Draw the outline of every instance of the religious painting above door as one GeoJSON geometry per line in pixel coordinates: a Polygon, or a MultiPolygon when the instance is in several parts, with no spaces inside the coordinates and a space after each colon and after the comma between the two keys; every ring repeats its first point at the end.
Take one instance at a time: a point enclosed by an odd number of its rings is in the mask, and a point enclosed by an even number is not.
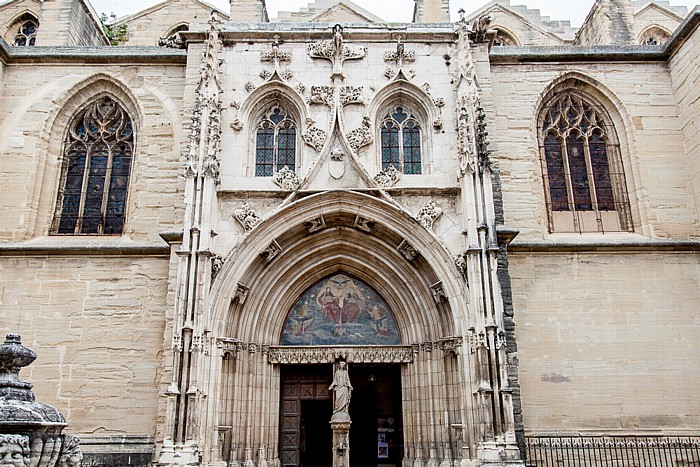
{"type": "Polygon", "coordinates": [[[346,345],[399,345],[400,341],[396,320],[383,299],[365,283],[345,274],[339,273],[324,279],[306,291],[295,304],[287,316],[281,337],[281,345],[307,346],[346,345]]]}

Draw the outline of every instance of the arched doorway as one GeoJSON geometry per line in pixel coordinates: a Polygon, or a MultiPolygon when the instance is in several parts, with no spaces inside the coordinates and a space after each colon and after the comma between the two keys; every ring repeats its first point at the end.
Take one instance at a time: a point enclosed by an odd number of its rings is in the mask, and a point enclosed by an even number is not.
{"type": "MultiPolygon", "coordinates": [[[[341,353],[344,346],[356,346],[370,350],[392,347],[399,350],[401,344],[396,319],[385,301],[366,283],[346,273],[340,272],[326,277],[305,291],[288,313],[280,338],[281,346],[336,349],[341,353]]],[[[348,371],[353,388],[349,414],[352,421],[349,436],[350,467],[398,466],[403,458],[403,436],[401,382],[401,363],[355,363],[348,371]]],[[[279,456],[283,467],[327,467],[332,464],[332,436],[330,423],[332,412],[332,394],[329,387],[332,379],[331,364],[287,364],[281,367],[280,430],[279,456]]]]}

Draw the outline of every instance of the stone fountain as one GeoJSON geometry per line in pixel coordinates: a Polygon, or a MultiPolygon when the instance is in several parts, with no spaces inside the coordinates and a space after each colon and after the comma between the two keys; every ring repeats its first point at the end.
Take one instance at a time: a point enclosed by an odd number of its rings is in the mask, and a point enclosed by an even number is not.
{"type": "Polygon", "coordinates": [[[79,467],[82,459],[78,438],[62,433],[67,424],[63,416],[52,406],[36,402],[31,383],[23,381],[18,377],[20,369],[29,365],[37,358],[36,353],[22,345],[20,335],[8,334],[5,341],[0,347],[0,467],[10,466],[17,467],[79,467]]]}

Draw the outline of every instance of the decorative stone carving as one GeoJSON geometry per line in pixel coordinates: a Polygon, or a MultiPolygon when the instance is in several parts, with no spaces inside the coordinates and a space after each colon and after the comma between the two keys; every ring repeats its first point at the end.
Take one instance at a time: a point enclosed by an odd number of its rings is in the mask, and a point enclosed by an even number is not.
{"type": "Polygon", "coordinates": [[[334,147],[331,151],[330,155],[330,159],[333,161],[343,161],[344,159],[344,153],[340,147],[334,147]]]}
{"type": "Polygon", "coordinates": [[[443,282],[437,282],[431,286],[431,290],[435,303],[438,304],[447,301],[447,295],[444,289],[443,282]]]}
{"type": "Polygon", "coordinates": [[[249,93],[253,92],[256,88],[255,84],[254,84],[251,82],[247,82],[244,87],[245,87],[245,90],[249,93]]]}
{"type": "Polygon", "coordinates": [[[306,90],[306,86],[304,84],[300,83],[298,83],[294,88],[299,94],[303,95],[306,90]]]}
{"type": "Polygon", "coordinates": [[[217,338],[215,343],[217,348],[219,349],[219,355],[222,357],[230,357],[235,358],[238,352],[242,351],[244,348],[244,344],[237,339],[232,338],[220,337],[222,338],[217,338]]]}
{"type": "Polygon", "coordinates": [[[242,130],[244,126],[243,122],[236,118],[230,125],[231,128],[236,131],[240,131],[242,130]]]}
{"type": "Polygon", "coordinates": [[[212,273],[211,275],[212,281],[217,277],[223,266],[224,262],[224,258],[220,255],[217,254],[213,256],[211,264],[212,264],[212,273]]]}
{"type": "Polygon", "coordinates": [[[438,343],[438,347],[443,350],[446,354],[450,353],[458,355],[463,343],[463,337],[447,337],[442,339],[438,343]]]}
{"type": "Polygon", "coordinates": [[[250,290],[249,288],[239,283],[238,283],[232,299],[233,302],[238,301],[238,303],[242,305],[245,301],[246,300],[250,290]]]}
{"type": "Polygon", "coordinates": [[[288,81],[292,79],[293,77],[293,73],[289,70],[285,70],[280,73],[280,75],[283,80],[288,81]]]}
{"type": "Polygon", "coordinates": [[[467,262],[464,254],[460,254],[454,257],[454,262],[457,269],[460,275],[466,282],[468,277],[467,268],[467,262]]]}
{"type": "Polygon", "coordinates": [[[309,103],[314,104],[319,104],[326,105],[330,107],[334,106],[334,86],[311,86],[311,95],[309,98],[309,103]]]}
{"type": "Polygon", "coordinates": [[[336,180],[342,178],[345,172],[345,156],[344,152],[341,148],[336,146],[331,150],[330,155],[330,160],[328,164],[328,170],[330,175],[336,180]]]}
{"type": "Polygon", "coordinates": [[[325,59],[331,61],[333,65],[333,71],[331,77],[333,79],[337,77],[344,79],[343,70],[343,63],[347,60],[357,60],[366,57],[367,50],[365,46],[348,46],[344,45],[342,34],[343,29],[341,25],[335,25],[333,29],[333,40],[320,41],[309,44],[307,50],[309,57],[325,59]]]}
{"type": "Polygon", "coordinates": [[[12,434],[0,434],[0,465],[11,467],[29,467],[31,459],[30,450],[29,437],[24,435],[12,434]]]}
{"type": "Polygon", "coordinates": [[[236,101],[232,101],[229,103],[229,107],[237,109],[240,109],[240,103],[236,101]]]}
{"type": "Polygon", "coordinates": [[[317,153],[321,152],[326,142],[327,138],[326,132],[319,128],[315,126],[309,126],[302,134],[302,138],[305,143],[309,145],[315,149],[317,153]]]}
{"type": "Polygon", "coordinates": [[[487,126],[485,122],[486,116],[483,108],[479,106],[476,111],[476,117],[477,121],[476,126],[476,145],[478,160],[478,166],[480,171],[482,172],[486,169],[492,170],[490,158],[491,151],[487,148],[490,144],[487,137],[489,133],[485,130],[487,126]]]}
{"type": "Polygon", "coordinates": [[[492,18],[487,14],[477,17],[470,25],[469,28],[469,38],[472,43],[482,43],[488,41],[487,37],[490,26],[492,22],[492,18]]]}
{"type": "Polygon", "coordinates": [[[279,50],[280,43],[279,39],[281,38],[278,34],[273,37],[272,49],[265,51],[261,51],[260,58],[261,62],[266,63],[272,63],[276,66],[282,63],[287,63],[291,62],[291,53],[287,52],[283,52],[279,50]]]}
{"type": "Polygon", "coordinates": [[[398,37],[396,50],[392,50],[384,52],[384,62],[394,62],[399,69],[405,63],[411,63],[415,61],[415,51],[406,51],[403,42],[398,37]]]}
{"type": "Polygon", "coordinates": [[[418,255],[417,251],[408,241],[404,239],[400,244],[397,249],[404,257],[404,258],[410,262],[414,260],[418,255]]]}
{"type": "Polygon", "coordinates": [[[306,222],[305,226],[309,233],[314,233],[318,231],[322,230],[326,228],[326,224],[323,215],[319,215],[319,216],[306,222]]]}
{"type": "Polygon", "coordinates": [[[350,363],[413,363],[414,355],[411,346],[384,346],[362,347],[293,347],[271,346],[268,356],[269,364],[313,364],[332,363],[341,358],[350,363]]]}
{"type": "Polygon", "coordinates": [[[262,79],[266,81],[272,76],[272,72],[271,72],[268,70],[262,70],[259,75],[262,79]]]}
{"type": "Polygon", "coordinates": [[[396,76],[397,72],[397,71],[392,68],[387,68],[384,73],[384,75],[387,79],[391,80],[396,76]]]}
{"type": "Polygon", "coordinates": [[[78,438],[61,433],[67,424],[61,414],[53,407],[42,403],[36,402],[31,383],[23,381],[18,377],[21,368],[28,366],[37,358],[36,353],[22,345],[20,336],[16,334],[8,334],[4,342],[0,347],[0,429],[4,431],[0,435],[0,465],[16,467],[78,467],[82,459],[78,438]]]}
{"type": "Polygon", "coordinates": [[[423,207],[422,207],[416,216],[416,220],[418,220],[424,228],[428,230],[432,230],[434,222],[442,215],[442,208],[441,210],[433,200],[423,207]]]}
{"type": "Polygon", "coordinates": [[[340,102],[341,106],[344,106],[354,104],[364,104],[364,100],[362,95],[363,91],[363,86],[345,86],[340,88],[340,102]]]}
{"type": "Polygon", "coordinates": [[[371,232],[374,221],[359,214],[358,214],[354,222],[354,227],[365,232],[369,233],[371,232]]]}
{"type": "Polygon", "coordinates": [[[372,142],[373,141],[373,137],[370,130],[371,124],[369,117],[363,117],[362,127],[354,130],[348,133],[347,138],[351,147],[355,153],[362,147],[372,142]]]}
{"type": "Polygon", "coordinates": [[[445,106],[445,102],[444,98],[434,98],[433,101],[436,107],[440,108],[445,106]]]}
{"type": "Polygon", "coordinates": [[[242,205],[242,207],[235,212],[235,217],[244,229],[245,233],[249,233],[262,222],[262,218],[251,208],[247,202],[242,205]]]}
{"type": "Polygon", "coordinates": [[[401,174],[393,165],[389,165],[387,168],[379,172],[374,178],[374,179],[380,187],[387,188],[393,187],[401,178],[401,174]]]}
{"type": "Polygon", "coordinates": [[[273,239],[272,243],[264,250],[261,252],[261,256],[265,257],[265,258],[268,263],[273,261],[283,250],[277,241],[273,239]]]}
{"type": "Polygon", "coordinates": [[[297,190],[301,184],[301,180],[296,172],[295,172],[287,166],[285,166],[277,172],[273,178],[273,182],[285,190],[292,191],[297,190]]]}
{"type": "Polygon", "coordinates": [[[433,121],[433,127],[437,130],[438,130],[442,129],[443,125],[443,121],[441,117],[436,117],[433,121]]]}

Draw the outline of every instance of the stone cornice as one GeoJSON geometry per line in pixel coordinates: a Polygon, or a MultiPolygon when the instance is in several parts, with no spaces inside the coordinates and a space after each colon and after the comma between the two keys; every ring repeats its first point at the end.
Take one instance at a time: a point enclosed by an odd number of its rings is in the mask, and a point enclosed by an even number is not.
{"type": "Polygon", "coordinates": [[[170,247],[161,243],[131,243],[127,244],[88,239],[84,242],[78,242],[62,243],[58,241],[11,243],[0,244],[0,257],[43,256],[145,256],[168,257],[170,253],[170,247]]]}
{"type": "Polygon", "coordinates": [[[700,240],[685,239],[681,240],[651,239],[627,239],[601,238],[594,240],[562,239],[542,241],[513,241],[508,248],[509,253],[626,253],[649,252],[700,252],[700,240]]]}
{"type": "Polygon", "coordinates": [[[78,46],[34,47],[12,47],[0,38],[0,58],[8,64],[25,63],[51,64],[55,63],[102,64],[147,64],[158,65],[167,64],[185,66],[187,59],[187,51],[183,50],[161,47],[145,47],[107,46],[97,47],[93,46],[85,47],[78,46]]]}

